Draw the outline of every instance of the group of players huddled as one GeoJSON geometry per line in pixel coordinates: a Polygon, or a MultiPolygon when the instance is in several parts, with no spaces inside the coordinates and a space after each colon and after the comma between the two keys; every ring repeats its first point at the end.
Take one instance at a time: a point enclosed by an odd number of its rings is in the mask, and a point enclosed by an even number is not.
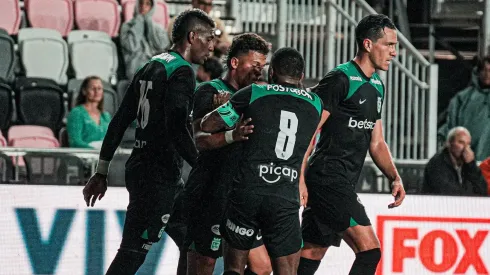
{"type": "Polygon", "coordinates": [[[361,20],[355,30],[358,52],[352,60],[333,69],[315,86],[308,90],[303,87],[305,61],[300,53],[292,48],[281,48],[274,52],[270,61],[267,82],[261,77],[270,50],[269,43],[257,34],[247,33],[234,37],[226,61],[227,71],[224,77],[197,85],[191,63],[202,64],[213,50],[215,24],[207,14],[197,8],[180,13],[176,18],[172,34],[174,44],[170,50],[154,57],[136,73],[116,114],[110,124],[102,146],[96,172],[85,186],[83,193],[88,207],[102,198],[107,190],[107,175],[110,163],[127,127],[137,120],[136,141],[132,153],[126,164],[125,177],[129,198],[121,245],[106,274],[113,275],[135,274],[144,261],[150,247],[166,233],[173,238],[181,252],[177,274],[213,274],[216,258],[224,257],[224,275],[248,274],[309,275],[315,273],[329,246],[339,246],[342,239],[353,249],[356,257],[349,274],[374,274],[381,256],[380,245],[364,208],[354,190],[368,150],[375,163],[392,183],[392,194],[395,198],[389,208],[400,206],[405,196],[405,191],[383,136],[381,117],[385,88],[376,70],[386,71],[396,54],[397,35],[395,25],[385,15],[369,15],[361,20]],[[188,181],[184,185],[181,175],[183,159],[192,166],[188,181]],[[299,213],[301,204],[304,208],[300,225],[299,213]]]}

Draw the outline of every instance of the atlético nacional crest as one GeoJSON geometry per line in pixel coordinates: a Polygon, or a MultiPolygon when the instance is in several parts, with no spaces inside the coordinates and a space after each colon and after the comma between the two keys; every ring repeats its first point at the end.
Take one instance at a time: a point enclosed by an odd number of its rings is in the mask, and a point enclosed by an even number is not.
{"type": "Polygon", "coordinates": [[[382,105],[382,101],[381,97],[377,97],[377,112],[380,113],[382,105]]]}

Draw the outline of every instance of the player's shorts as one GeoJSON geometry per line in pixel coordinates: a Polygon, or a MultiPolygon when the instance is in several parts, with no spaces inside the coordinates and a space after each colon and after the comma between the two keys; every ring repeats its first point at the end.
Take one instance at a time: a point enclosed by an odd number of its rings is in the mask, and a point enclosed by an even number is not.
{"type": "MultiPolygon", "coordinates": [[[[220,225],[226,206],[228,190],[223,190],[225,187],[217,182],[232,181],[224,175],[209,175],[213,171],[202,169],[193,169],[186,186],[186,195],[192,198],[185,202],[190,209],[188,221],[188,232],[185,243],[190,249],[204,256],[216,259],[222,256],[222,238],[220,234],[220,225]],[[197,185],[206,186],[207,190],[201,190],[204,188],[192,188],[197,185]]],[[[255,248],[263,245],[262,238],[258,235],[252,247],[255,248]]]]}
{"type": "Polygon", "coordinates": [[[254,248],[254,244],[257,239],[261,239],[264,243],[271,257],[274,258],[285,256],[298,252],[302,246],[302,242],[299,217],[299,203],[287,199],[283,197],[273,195],[269,192],[265,194],[256,189],[235,189],[230,193],[228,204],[220,226],[220,231],[223,237],[233,248],[241,250],[249,250],[254,248]],[[262,237],[258,235],[260,229],[262,237]]]}
{"type": "Polygon", "coordinates": [[[170,222],[176,197],[180,193],[183,188],[183,183],[181,179],[174,182],[169,182],[165,183],[153,181],[146,176],[142,176],[126,171],[126,187],[129,193],[129,203],[126,214],[121,245],[121,249],[126,249],[143,253],[147,253],[153,243],[158,242],[166,230],[176,243],[182,245],[185,232],[179,232],[184,229],[178,223],[170,222]]]}
{"type": "Polygon", "coordinates": [[[343,232],[350,227],[358,225],[367,226],[372,225],[359,198],[353,189],[342,188],[341,192],[330,186],[314,185],[310,184],[308,187],[308,198],[307,207],[302,214],[302,233],[303,241],[326,247],[331,246],[339,246],[343,237],[343,232]]]}

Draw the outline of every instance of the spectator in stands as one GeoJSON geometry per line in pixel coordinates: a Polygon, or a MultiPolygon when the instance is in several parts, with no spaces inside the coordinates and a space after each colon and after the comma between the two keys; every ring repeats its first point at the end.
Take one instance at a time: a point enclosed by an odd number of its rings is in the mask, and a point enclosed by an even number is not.
{"type": "MultiPolygon", "coordinates": [[[[224,54],[228,52],[228,50],[231,45],[231,40],[228,35],[225,29],[225,24],[217,17],[212,17],[216,25],[216,29],[215,33],[216,41],[214,48],[214,56],[220,57],[224,54]]],[[[208,14],[210,14],[212,10],[213,2],[212,0],[192,0],[192,7],[197,8],[202,10],[208,14]]],[[[169,23],[168,29],[168,33],[172,33],[173,26],[174,20],[169,23]]]]}
{"type": "Polygon", "coordinates": [[[440,136],[447,137],[448,130],[458,126],[462,126],[468,129],[473,139],[472,148],[475,153],[476,160],[481,161],[490,156],[490,56],[486,56],[483,60],[480,60],[474,72],[469,86],[455,95],[451,100],[449,105],[446,125],[443,125],[439,131],[440,136]]]}
{"type": "Polygon", "coordinates": [[[214,57],[212,57],[207,59],[204,63],[205,64],[200,65],[197,71],[196,77],[198,82],[204,82],[212,80],[218,78],[222,75],[224,70],[223,66],[218,58],[214,57]]]}
{"type": "Polygon", "coordinates": [[[483,176],[475,161],[475,156],[471,148],[471,136],[468,130],[463,127],[455,127],[449,131],[446,145],[443,150],[432,157],[426,165],[424,173],[424,180],[422,189],[422,193],[430,194],[453,195],[487,195],[487,185],[483,176]]]}
{"type": "Polygon", "coordinates": [[[490,157],[481,162],[480,167],[481,172],[487,183],[487,187],[488,187],[487,191],[490,196],[490,157]]]}
{"type": "Polygon", "coordinates": [[[123,24],[121,28],[120,38],[124,60],[126,67],[126,76],[131,80],[137,69],[144,65],[150,58],[166,50],[170,44],[170,40],[165,30],[158,24],[153,21],[152,17],[156,9],[153,0],[138,0],[138,5],[135,5],[134,16],[131,20],[123,24]]]}
{"type": "Polygon", "coordinates": [[[88,76],[82,83],[77,99],[76,104],[77,106],[70,111],[67,122],[67,130],[70,147],[83,148],[100,148],[102,142],[106,134],[111,117],[109,113],[103,111],[103,87],[102,80],[96,76],[88,76]]]}

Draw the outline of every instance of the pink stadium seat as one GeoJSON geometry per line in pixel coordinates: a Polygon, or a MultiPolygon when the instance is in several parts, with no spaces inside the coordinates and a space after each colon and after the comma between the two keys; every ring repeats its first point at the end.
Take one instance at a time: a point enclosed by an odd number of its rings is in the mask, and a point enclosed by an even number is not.
{"type": "Polygon", "coordinates": [[[11,145],[13,147],[39,148],[55,148],[59,147],[59,143],[57,139],[53,137],[41,136],[33,136],[31,137],[25,137],[19,138],[12,140],[11,145]]]}
{"type": "MultiPolygon", "coordinates": [[[[156,1],[157,4],[155,12],[153,15],[153,21],[154,21],[159,24],[166,30],[169,22],[169,19],[168,8],[165,2],[157,0],[156,1]]],[[[137,2],[137,0],[122,0],[121,3],[123,7],[123,10],[124,22],[126,22],[132,19],[134,14],[134,9],[137,2]]]]}
{"type": "Polygon", "coordinates": [[[57,30],[65,37],[66,37],[73,27],[73,0],[24,0],[26,13],[31,26],[35,28],[45,28],[57,30]]]}
{"type": "Polygon", "coordinates": [[[80,30],[94,30],[106,32],[108,34],[112,37],[114,37],[118,35],[120,24],[120,19],[119,6],[116,0],[74,0],[75,22],[80,30]]]}
{"type": "Polygon", "coordinates": [[[54,134],[50,128],[42,126],[30,125],[16,125],[10,127],[8,133],[8,143],[13,146],[13,141],[25,138],[41,137],[52,138],[56,140],[54,134]]]}
{"type": "Polygon", "coordinates": [[[0,147],[4,147],[7,146],[7,142],[1,133],[0,134],[0,147]]]}
{"type": "Polygon", "coordinates": [[[21,18],[20,9],[18,0],[0,0],[0,28],[4,29],[11,35],[17,34],[20,26],[21,18]]]}

